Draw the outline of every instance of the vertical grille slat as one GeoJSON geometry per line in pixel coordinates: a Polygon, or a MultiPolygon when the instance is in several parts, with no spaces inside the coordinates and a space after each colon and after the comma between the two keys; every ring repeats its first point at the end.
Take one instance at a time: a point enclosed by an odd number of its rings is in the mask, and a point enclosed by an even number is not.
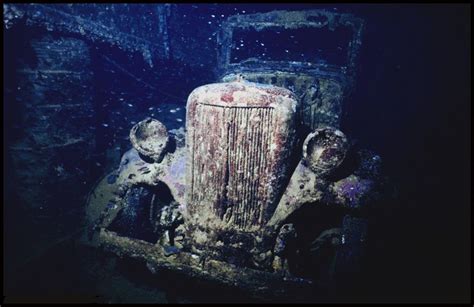
{"type": "Polygon", "coordinates": [[[268,203],[268,190],[265,184],[270,175],[270,160],[268,154],[272,143],[273,109],[260,107],[227,107],[204,105],[197,104],[195,127],[193,139],[193,150],[191,196],[192,201],[210,209],[224,222],[244,230],[257,226],[262,222],[262,213],[261,208],[268,203]]]}

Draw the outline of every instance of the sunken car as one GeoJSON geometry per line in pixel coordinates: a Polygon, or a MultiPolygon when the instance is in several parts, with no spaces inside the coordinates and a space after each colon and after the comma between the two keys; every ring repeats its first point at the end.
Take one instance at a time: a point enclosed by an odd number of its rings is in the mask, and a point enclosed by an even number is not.
{"type": "Polygon", "coordinates": [[[197,87],[188,97],[186,109],[186,129],[169,131],[157,119],[147,118],[135,125],[130,132],[131,149],[125,153],[116,169],[103,177],[90,193],[87,202],[87,229],[83,237],[84,243],[106,249],[121,256],[141,259],[152,272],[166,269],[240,288],[256,295],[287,295],[293,291],[311,291],[317,286],[332,285],[340,272],[346,272],[358,264],[363,256],[368,238],[368,213],[379,197],[381,157],[369,150],[356,148],[340,128],[343,105],[349,100],[354,85],[356,66],[364,22],[357,17],[320,10],[303,11],[277,11],[260,14],[231,16],[223,23],[218,38],[219,49],[215,83],[197,87]]]}

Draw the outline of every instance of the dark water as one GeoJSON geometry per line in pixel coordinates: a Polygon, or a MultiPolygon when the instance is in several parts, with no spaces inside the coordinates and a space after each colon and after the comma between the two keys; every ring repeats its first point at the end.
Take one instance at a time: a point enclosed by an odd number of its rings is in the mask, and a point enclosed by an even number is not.
{"type": "MultiPolygon", "coordinates": [[[[159,49],[150,55],[96,39],[90,35],[72,31],[49,30],[46,24],[29,24],[20,18],[14,25],[4,28],[4,294],[5,302],[192,302],[246,299],[230,290],[213,290],[213,286],[197,285],[166,272],[154,279],[140,266],[98,251],[76,246],[72,239],[80,226],[85,196],[100,176],[117,167],[121,154],[131,148],[127,135],[133,125],[148,116],[161,120],[169,130],[184,127],[187,95],[198,86],[217,81],[214,74],[217,56],[214,34],[223,20],[234,13],[247,14],[282,9],[302,10],[319,8],[350,13],[365,19],[366,23],[354,94],[344,107],[341,130],[359,143],[376,151],[383,158],[384,170],[396,187],[398,196],[394,202],[381,204],[377,217],[371,225],[368,266],[357,286],[340,296],[339,300],[381,302],[466,302],[469,296],[470,248],[469,238],[470,136],[470,7],[466,5],[400,5],[224,4],[178,5],[176,13],[183,17],[168,32],[171,44],[168,58],[159,56],[159,49]],[[88,105],[83,112],[86,119],[70,123],[80,135],[94,139],[86,159],[76,150],[67,151],[56,157],[38,149],[40,157],[47,156],[48,172],[31,178],[28,184],[37,185],[40,178],[46,177],[42,194],[49,197],[46,204],[28,203],[21,196],[27,188],[17,175],[34,170],[14,164],[10,148],[42,125],[35,116],[28,104],[38,100],[54,103],[69,100],[88,105]],[[86,62],[80,62],[82,53],[75,57],[79,62],[58,65],[81,72],[81,78],[59,84],[45,80],[43,84],[60,87],[53,90],[39,86],[26,93],[22,88],[25,77],[18,70],[50,65],[41,62],[30,42],[46,36],[53,40],[64,38],[82,40],[87,48],[86,62]],[[62,178],[61,167],[65,173],[63,184],[74,188],[67,190],[47,179],[62,178]],[[207,294],[196,290],[196,286],[208,290],[207,294]],[[79,177],[82,185],[74,183],[79,177]]],[[[91,16],[106,23],[112,28],[111,36],[132,30],[135,36],[153,40],[156,24],[147,25],[142,11],[133,7],[125,11],[105,12],[100,7],[73,7],[64,9],[71,15],[91,16]]],[[[244,46],[235,53],[237,60],[253,54],[283,59],[293,56],[307,57],[317,40],[305,40],[311,33],[290,39],[290,32],[286,40],[277,42],[269,33],[260,39],[264,46],[244,46]],[[272,44],[288,44],[288,52],[272,53],[272,44]]],[[[319,39],[326,46],[320,51],[333,50],[328,62],[341,63],[337,51],[338,42],[322,35],[319,39]]],[[[58,114],[64,121],[77,114],[74,110],[58,114]]],[[[39,141],[55,144],[52,133],[39,141]]]]}

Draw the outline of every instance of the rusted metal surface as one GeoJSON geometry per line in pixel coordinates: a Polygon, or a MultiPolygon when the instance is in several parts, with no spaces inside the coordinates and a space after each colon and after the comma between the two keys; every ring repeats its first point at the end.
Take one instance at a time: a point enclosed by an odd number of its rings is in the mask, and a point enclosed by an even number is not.
{"type": "Polygon", "coordinates": [[[294,134],[294,117],[296,101],[292,93],[282,88],[271,86],[264,86],[246,82],[233,82],[235,83],[213,84],[197,88],[189,97],[187,109],[187,146],[189,154],[187,181],[188,189],[186,195],[187,215],[192,223],[218,228],[234,228],[247,231],[259,230],[273,212],[277,197],[282,188],[281,183],[287,172],[287,158],[291,151],[294,134]]]}
{"type": "Polygon", "coordinates": [[[273,246],[268,239],[272,234],[266,234],[264,226],[271,216],[284,189],[283,184],[289,174],[289,165],[288,158],[292,151],[295,138],[295,121],[296,101],[293,93],[283,88],[247,82],[232,82],[206,85],[198,88],[190,94],[187,107],[187,140],[188,158],[186,184],[185,226],[188,243],[198,250],[211,250],[215,257],[226,259],[225,254],[242,254],[242,259],[249,258],[243,262],[253,266],[271,266],[271,250],[273,246]],[[223,241],[230,241],[227,247],[223,241]]]}

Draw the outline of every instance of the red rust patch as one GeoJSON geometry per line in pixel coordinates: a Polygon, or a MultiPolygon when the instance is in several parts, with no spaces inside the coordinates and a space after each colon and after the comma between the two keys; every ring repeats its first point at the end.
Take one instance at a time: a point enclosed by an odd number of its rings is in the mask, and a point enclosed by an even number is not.
{"type": "Polygon", "coordinates": [[[233,92],[229,92],[231,93],[225,93],[221,95],[221,100],[225,102],[233,102],[234,98],[233,100],[233,92]]]}
{"type": "Polygon", "coordinates": [[[268,89],[265,89],[267,93],[272,94],[270,95],[281,96],[287,96],[289,95],[288,90],[281,88],[272,88],[268,89]]]}

